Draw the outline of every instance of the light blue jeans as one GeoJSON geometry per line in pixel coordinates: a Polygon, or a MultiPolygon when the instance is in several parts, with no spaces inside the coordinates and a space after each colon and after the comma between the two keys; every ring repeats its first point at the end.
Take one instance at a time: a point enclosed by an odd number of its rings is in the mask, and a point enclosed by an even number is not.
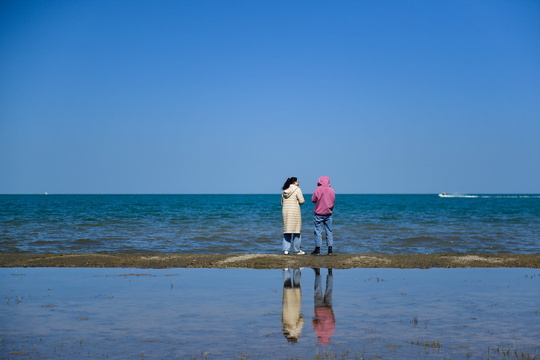
{"type": "Polygon", "coordinates": [[[326,233],[326,246],[333,246],[333,232],[332,219],[332,215],[320,215],[314,214],[314,225],[315,243],[316,247],[322,247],[322,238],[323,226],[326,233]]]}
{"type": "Polygon", "coordinates": [[[326,290],[323,297],[323,291],[321,275],[317,272],[315,276],[314,293],[314,304],[315,308],[324,307],[328,307],[332,308],[333,279],[331,273],[328,274],[326,280],[326,290]]]}
{"type": "Polygon", "coordinates": [[[284,288],[300,288],[301,286],[301,269],[297,268],[298,269],[283,269],[284,288]]]}
{"type": "Polygon", "coordinates": [[[292,247],[294,252],[296,252],[300,251],[301,243],[301,234],[299,233],[285,233],[287,234],[283,234],[282,249],[284,251],[290,251],[292,245],[292,247]]]}

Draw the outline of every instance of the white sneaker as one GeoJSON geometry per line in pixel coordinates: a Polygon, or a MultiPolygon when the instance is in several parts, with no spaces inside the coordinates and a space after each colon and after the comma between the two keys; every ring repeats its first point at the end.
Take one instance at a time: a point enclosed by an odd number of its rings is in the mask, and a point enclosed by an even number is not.
{"type": "Polygon", "coordinates": [[[283,251],[284,256],[285,255],[288,255],[289,253],[289,252],[285,250],[286,251],[283,251]]]}
{"type": "Polygon", "coordinates": [[[303,255],[306,253],[301,250],[297,252],[296,255],[303,255]]]}

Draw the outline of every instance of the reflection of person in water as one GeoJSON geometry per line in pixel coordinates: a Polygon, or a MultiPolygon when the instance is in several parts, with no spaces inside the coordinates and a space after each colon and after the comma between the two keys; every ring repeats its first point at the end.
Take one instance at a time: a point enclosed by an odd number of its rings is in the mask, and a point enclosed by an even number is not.
{"type": "Polygon", "coordinates": [[[326,280],[326,290],[323,297],[322,281],[320,274],[320,269],[315,268],[314,303],[314,308],[315,316],[312,322],[313,327],[318,337],[319,343],[322,345],[328,345],[330,342],[330,338],[334,332],[335,328],[335,319],[332,306],[333,276],[332,269],[328,268],[328,274],[326,280]]]}
{"type": "Polygon", "coordinates": [[[302,301],[301,286],[301,269],[284,269],[283,272],[284,286],[283,290],[282,313],[282,317],[283,333],[289,342],[297,342],[303,328],[304,320],[301,314],[301,305],[302,301]]]}

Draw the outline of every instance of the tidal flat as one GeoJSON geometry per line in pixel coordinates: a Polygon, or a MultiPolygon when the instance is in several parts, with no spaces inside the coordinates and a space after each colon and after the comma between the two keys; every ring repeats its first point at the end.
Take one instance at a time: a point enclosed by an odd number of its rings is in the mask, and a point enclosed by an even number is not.
{"type": "Polygon", "coordinates": [[[130,268],[32,268],[10,267],[0,269],[0,284],[3,300],[0,306],[0,358],[11,359],[63,358],[94,359],[431,359],[540,359],[540,268],[463,268],[399,269],[377,268],[336,269],[322,268],[248,269],[182,268],[152,269],[130,268]]]}

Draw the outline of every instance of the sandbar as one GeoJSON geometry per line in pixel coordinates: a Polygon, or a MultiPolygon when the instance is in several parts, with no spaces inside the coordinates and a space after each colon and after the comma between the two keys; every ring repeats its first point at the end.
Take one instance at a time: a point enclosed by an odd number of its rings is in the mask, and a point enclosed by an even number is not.
{"type": "Polygon", "coordinates": [[[97,253],[58,253],[38,254],[16,253],[0,253],[0,267],[80,267],[103,268],[152,268],[156,269],[177,268],[235,268],[260,269],[303,268],[301,267],[346,269],[355,268],[396,268],[400,269],[457,268],[540,268],[540,254],[341,254],[328,256],[265,254],[119,254],[97,253]]]}

